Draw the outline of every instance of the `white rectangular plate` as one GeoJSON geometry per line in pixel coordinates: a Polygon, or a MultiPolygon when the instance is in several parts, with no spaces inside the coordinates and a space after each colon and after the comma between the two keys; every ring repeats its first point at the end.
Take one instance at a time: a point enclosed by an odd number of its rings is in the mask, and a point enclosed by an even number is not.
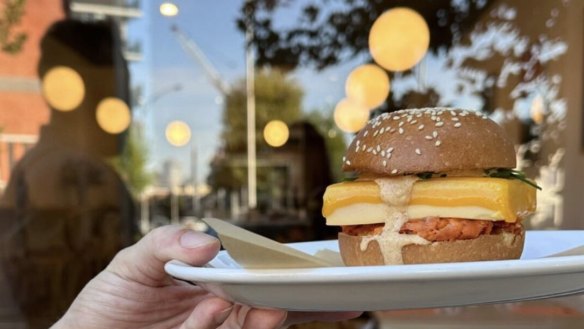
{"type": "MultiPolygon", "coordinates": [[[[573,256],[542,258],[549,255],[584,244],[584,231],[527,231],[523,256],[520,260],[388,266],[332,267],[297,269],[245,270],[233,261],[226,252],[222,252],[205,267],[194,267],[175,261],[166,264],[166,271],[174,277],[192,282],[217,295],[233,301],[259,307],[268,307],[299,311],[366,311],[458,306],[477,304],[507,302],[545,298],[584,293],[584,256],[573,256]]],[[[290,244],[294,248],[313,254],[322,249],[338,250],[337,240],[290,244]]]]}

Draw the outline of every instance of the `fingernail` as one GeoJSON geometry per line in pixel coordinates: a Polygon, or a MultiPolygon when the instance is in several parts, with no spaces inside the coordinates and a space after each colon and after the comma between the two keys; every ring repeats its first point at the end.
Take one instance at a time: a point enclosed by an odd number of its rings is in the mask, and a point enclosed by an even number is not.
{"type": "Polygon", "coordinates": [[[221,324],[226,321],[230,314],[233,309],[233,306],[230,307],[226,309],[225,309],[219,313],[213,318],[215,318],[216,324],[221,324]]]}
{"type": "Polygon", "coordinates": [[[206,234],[189,230],[186,230],[180,238],[179,242],[181,246],[185,248],[192,249],[211,244],[218,242],[215,238],[206,234]]]}

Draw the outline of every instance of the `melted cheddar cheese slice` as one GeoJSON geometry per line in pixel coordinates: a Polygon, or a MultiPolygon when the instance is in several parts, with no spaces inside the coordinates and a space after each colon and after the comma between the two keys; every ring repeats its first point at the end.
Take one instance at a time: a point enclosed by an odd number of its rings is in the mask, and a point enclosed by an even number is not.
{"type": "MultiPolygon", "coordinates": [[[[420,218],[433,216],[444,217],[489,220],[503,220],[507,222],[516,222],[534,211],[536,206],[536,189],[518,180],[484,177],[448,177],[419,180],[414,183],[408,203],[401,211],[405,211],[409,218],[420,218]]],[[[353,225],[383,223],[395,209],[382,201],[379,184],[372,180],[363,181],[345,182],[329,186],[324,194],[323,215],[327,220],[327,225],[353,225]]]]}

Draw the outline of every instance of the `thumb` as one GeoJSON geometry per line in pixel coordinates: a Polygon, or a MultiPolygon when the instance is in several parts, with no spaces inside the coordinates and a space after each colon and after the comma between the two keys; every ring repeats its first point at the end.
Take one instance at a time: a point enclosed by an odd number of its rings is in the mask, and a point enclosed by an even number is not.
{"type": "Polygon", "coordinates": [[[106,270],[119,275],[127,279],[151,286],[158,286],[167,284],[169,277],[164,270],[165,262],[176,259],[194,266],[202,266],[215,257],[221,247],[218,239],[205,234],[174,225],[170,225],[157,228],[150,232],[134,245],[119,252],[114,258],[106,270]]]}

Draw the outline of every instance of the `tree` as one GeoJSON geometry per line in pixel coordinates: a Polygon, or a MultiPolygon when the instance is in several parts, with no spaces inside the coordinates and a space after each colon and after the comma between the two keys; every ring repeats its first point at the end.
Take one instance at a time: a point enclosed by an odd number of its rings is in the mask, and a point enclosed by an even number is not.
{"type": "Polygon", "coordinates": [[[4,7],[0,17],[0,47],[2,51],[11,54],[15,54],[19,52],[27,38],[26,34],[21,32],[19,33],[13,33],[12,30],[15,26],[19,24],[24,13],[24,8],[27,0],[4,0],[4,7]]]}
{"type": "Polygon", "coordinates": [[[240,30],[245,31],[249,23],[253,28],[253,40],[251,45],[257,51],[257,66],[273,66],[289,69],[293,69],[299,66],[311,66],[321,69],[340,63],[368,51],[368,33],[376,18],[389,9],[400,6],[406,6],[415,10],[423,16],[428,24],[431,32],[430,49],[436,51],[441,48],[448,48],[462,37],[463,33],[473,27],[476,20],[496,1],[488,0],[463,2],[447,0],[411,0],[407,1],[393,0],[331,0],[323,1],[320,6],[312,3],[303,6],[298,14],[295,25],[291,27],[277,27],[273,24],[277,10],[291,4],[295,0],[248,0],[242,5],[237,23],[240,30]]]}
{"type": "Polygon", "coordinates": [[[112,164],[127,184],[134,197],[137,197],[152,181],[154,175],[146,170],[146,166],[148,157],[148,152],[143,135],[142,127],[136,124],[130,127],[127,133],[127,137],[123,153],[111,160],[112,164]]]}
{"type": "MultiPolygon", "coordinates": [[[[247,180],[246,168],[242,166],[234,166],[229,163],[236,157],[243,158],[247,151],[247,101],[245,80],[243,79],[236,83],[231,91],[226,97],[223,115],[222,148],[215,155],[211,165],[211,172],[208,178],[209,185],[215,188],[224,188],[235,190],[242,187],[247,180]]],[[[270,120],[280,120],[289,125],[301,118],[301,104],[303,92],[300,86],[283,72],[266,68],[256,72],[255,83],[256,113],[256,143],[258,155],[271,149],[263,139],[263,129],[270,120]]],[[[258,169],[258,184],[262,183],[262,176],[268,175],[258,169]]]]}
{"type": "MultiPolygon", "coordinates": [[[[262,135],[264,126],[271,120],[281,120],[289,125],[301,117],[301,102],[303,94],[301,87],[279,70],[263,69],[256,74],[255,83],[256,113],[256,138],[258,149],[267,147],[262,135]]],[[[245,80],[240,80],[226,97],[223,119],[224,128],[222,135],[227,153],[246,152],[247,141],[246,136],[247,119],[246,102],[247,98],[245,80]]]]}

